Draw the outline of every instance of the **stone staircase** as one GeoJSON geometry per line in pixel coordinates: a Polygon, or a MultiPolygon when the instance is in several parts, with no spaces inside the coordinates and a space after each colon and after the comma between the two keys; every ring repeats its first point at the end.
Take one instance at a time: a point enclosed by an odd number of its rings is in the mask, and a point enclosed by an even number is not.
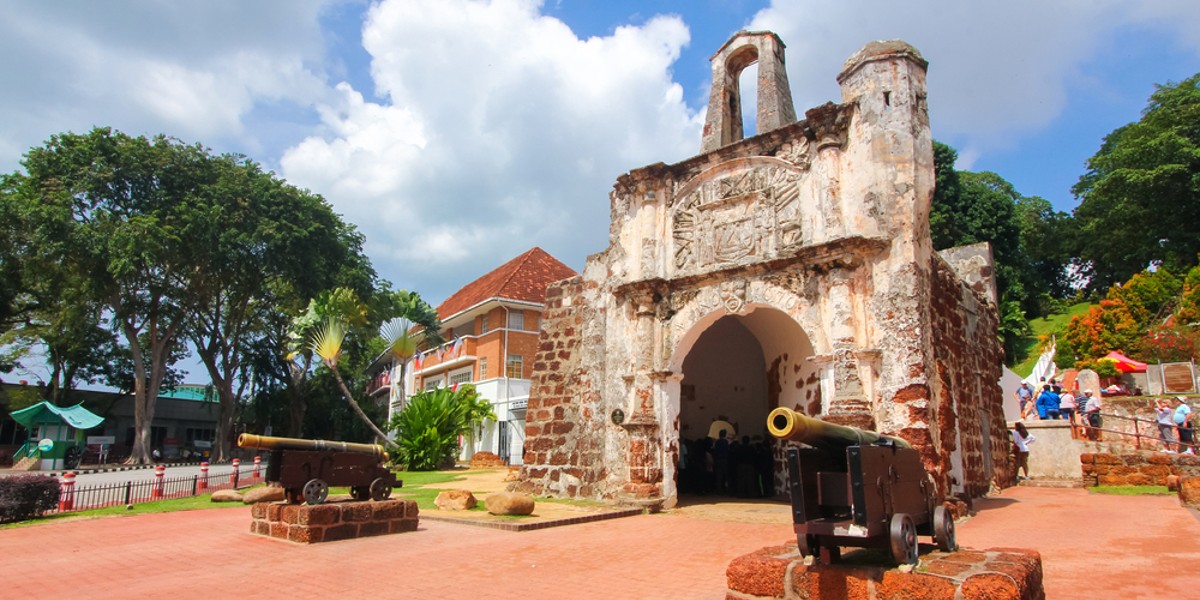
{"type": "Polygon", "coordinates": [[[36,457],[24,457],[17,461],[10,469],[14,471],[31,471],[38,470],[40,459],[36,457]]]}

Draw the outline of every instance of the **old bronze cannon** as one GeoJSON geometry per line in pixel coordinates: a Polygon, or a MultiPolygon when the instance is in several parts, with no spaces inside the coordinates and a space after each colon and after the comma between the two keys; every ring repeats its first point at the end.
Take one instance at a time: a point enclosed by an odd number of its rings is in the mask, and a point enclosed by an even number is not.
{"type": "Polygon", "coordinates": [[[303,500],[309,504],[321,504],[327,498],[329,486],[349,486],[353,499],[382,501],[389,497],[393,488],[401,486],[394,473],[383,464],[388,457],[381,445],[262,436],[242,433],[238,438],[238,447],[271,450],[266,476],[268,482],[277,483],[285,489],[287,501],[296,505],[303,500]]]}
{"type": "Polygon", "coordinates": [[[840,546],[887,548],[897,564],[918,562],[918,534],[932,536],[939,549],[949,552],[955,548],[954,523],[949,511],[938,502],[935,484],[923,468],[919,453],[903,440],[852,427],[834,425],[780,406],[768,415],[768,429],[775,438],[806,444],[805,448],[789,445],[786,450],[789,487],[795,531],[800,552],[829,564],[840,557],[840,546]]]}

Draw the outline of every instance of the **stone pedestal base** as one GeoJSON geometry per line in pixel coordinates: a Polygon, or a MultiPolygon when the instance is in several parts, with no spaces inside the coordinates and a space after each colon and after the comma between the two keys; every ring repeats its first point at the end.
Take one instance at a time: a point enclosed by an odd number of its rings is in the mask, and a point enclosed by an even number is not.
{"type": "Polygon", "coordinates": [[[951,553],[934,552],[922,555],[919,565],[909,573],[899,569],[855,564],[849,549],[845,550],[847,563],[805,566],[794,543],[788,545],[768,547],[740,557],[731,562],[727,570],[727,600],[758,600],[762,599],[801,600],[824,598],[849,598],[866,600],[900,598],[911,600],[935,599],[1044,600],[1040,553],[1027,549],[997,548],[980,551],[964,549],[951,553]]]}
{"type": "Polygon", "coordinates": [[[414,500],[387,500],[382,502],[366,501],[336,502],[318,505],[291,505],[284,503],[259,503],[252,506],[252,519],[251,532],[298,543],[315,543],[412,531],[417,529],[419,521],[419,510],[414,500]]]}

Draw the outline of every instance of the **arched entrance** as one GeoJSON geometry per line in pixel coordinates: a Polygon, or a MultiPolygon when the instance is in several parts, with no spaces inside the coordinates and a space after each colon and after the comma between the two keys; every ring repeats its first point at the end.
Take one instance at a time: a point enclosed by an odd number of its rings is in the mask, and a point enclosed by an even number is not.
{"type": "Polygon", "coordinates": [[[777,445],[766,431],[766,415],[777,406],[786,406],[814,415],[821,411],[820,383],[816,367],[807,359],[815,354],[806,332],[787,314],[769,306],[748,306],[740,315],[719,311],[701,320],[683,337],[672,361],[673,372],[680,374],[678,400],[679,443],[685,455],[676,474],[676,487],[682,496],[701,494],[742,498],[773,497],[782,493],[777,445]],[[728,430],[725,442],[720,439],[718,429],[728,430]]]}

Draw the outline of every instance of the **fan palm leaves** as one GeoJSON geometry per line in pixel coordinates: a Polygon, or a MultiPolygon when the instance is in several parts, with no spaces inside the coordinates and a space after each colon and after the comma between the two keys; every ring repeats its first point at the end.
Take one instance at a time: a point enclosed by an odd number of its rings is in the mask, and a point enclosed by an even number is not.
{"type": "Polygon", "coordinates": [[[343,379],[338,369],[338,360],[342,351],[342,345],[345,338],[345,324],[338,318],[330,316],[325,323],[314,330],[309,345],[313,353],[320,356],[325,365],[331,369],[347,403],[360,420],[373,432],[382,444],[392,443],[387,438],[386,434],[373,423],[354,399],[343,379]]]}

